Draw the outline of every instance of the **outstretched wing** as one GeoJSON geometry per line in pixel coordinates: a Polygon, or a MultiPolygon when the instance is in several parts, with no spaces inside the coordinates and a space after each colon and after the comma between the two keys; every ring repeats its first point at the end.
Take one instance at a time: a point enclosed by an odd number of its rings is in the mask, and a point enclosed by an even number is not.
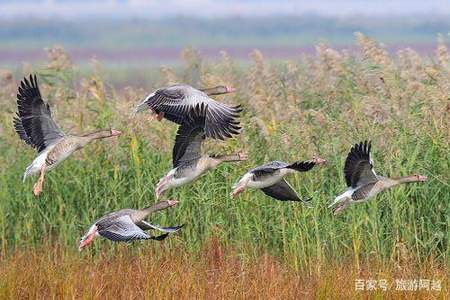
{"type": "Polygon", "coordinates": [[[193,110],[200,104],[204,105],[208,108],[204,111],[205,123],[205,133],[207,137],[218,139],[223,139],[228,138],[235,134],[239,133],[239,123],[236,119],[242,110],[239,106],[230,106],[226,104],[215,101],[202,92],[190,86],[181,84],[158,90],[147,98],[145,102],[151,109],[157,113],[163,112],[166,119],[181,125],[185,120],[191,116],[193,110]]]}
{"type": "Polygon", "coordinates": [[[52,118],[49,105],[43,102],[39,89],[36,76],[30,75],[29,80],[26,78],[23,79],[18,89],[17,100],[18,110],[17,115],[14,119],[14,127],[20,138],[40,152],[50,145],[54,144],[64,136],[64,134],[59,128],[52,118]]]}
{"type": "Polygon", "coordinates": [[[376,181],[372,183],[366,184],[362,186],[357,189],[352,193],[351,198],[354,200],[362,200],[366,199],[367,200],[370,194],[370,193],[375,186],[376,185],[376,181]]]}
{"type": "Polygon", "coordinates": [[[300,161],[293,163],[290,165],[285,168],[287,168],[295,170],[299,172],[306,172],[312,169],[316,164],[314,161],[309,160],[307,161],[300,161]]]}
{"type": "Polygon", "coordinates": [[[98,233],[102,236],[113,241],[121,241],[126,242],[136,240],[149,239],[153,238],[150,236],[136,225],[134,224],[129,215],[124,215],[119,217],[112,223],[108,226],[99,228],[98,233]]]}
{"type": "Polygon", "coordinates": [[[211,138],[224,140],[223,139],[232,137],[233,134],[239,134],[239,131],[241,128],[236,120],[242,110],[240,106],[230,106],[223,103],[218,102],[208,97],[202,102],[208,104],[208,109],[206,115],[206,135],[211,138]]]}
{"type": "Polygon", "coordinates": [[[371,149],[371,142],[366,141],[354,145],[351,149],[347,157],[345,164],[344,171],[346,182],[348,187],[353,187],[353,188],[371,183],[378,181],[377,177],[373,169],[373,164],[370,153],[371,149]]]}
{"type": "Polygon", "coordinates": [[[272,161],[257,167],[249,171],[249,172],[254,174],[257,177],[271,174],[280,169],[285,168],[289,166],[289,164],[284,162],[278,161],[272,161]]]}
{"type": "Polygon", "coordinates": [[[161,112],[175,116],[181,116],[182,118],[177,122],[173,122],[180,124],[179,122],[182,122],[183,117],[189,114],[189,107],[184,104],[184,100],[187,95],[187,91],[185,85],[175,85],[170,87],[166,88],[159,89],[153,93],[151,97],[146,100],[146,104],[154,111],[158,113],[161,112]]]}
{"type": "Polygon", "coordinates": [[[151,229],[160,231],[166,233],[173,233],[179,231],[184,225],[185,224],[177,225],[178,226],[162,227],[158,226],[145,221],[141,221],[135,225],[137,225],[137,226],[143,230],[149,230],[151,229]]]}
{"type": "Polygon", "coordinates": [[[265,193],[265,194],[269,196],[278,200],[285,201],[301,201],[297,194],[291,186],[283,179],[282,180],[268,187],[260,189],[265,193]]]}
{"type": "Polygon", "coordinates": [[[175,167],[179,166],[183,162],[193,160],[201,157],[201,147],[202,143],[205,138],[205,129],[204,131],[205,121],[204,112],[206,109],[205,105],[199,104],[193,111],[191,118],[186,119],[179,127],[177,133],[173,150],[172,155],[173,166],[175,167]]]}

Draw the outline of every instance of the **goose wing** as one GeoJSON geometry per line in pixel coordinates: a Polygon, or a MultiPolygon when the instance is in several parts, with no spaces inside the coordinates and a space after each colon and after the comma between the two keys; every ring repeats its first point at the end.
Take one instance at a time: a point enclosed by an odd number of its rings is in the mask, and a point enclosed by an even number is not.
{"type": "Polygon", "coordinates": [[[205,138],[205,119],[204,112],[207,107],[200,103],[193,111],[192,118],[187,119],[179,126],[175,140],[175,144],[173,149],[172,156],[173,166],[176,167],[186,161],[197,159],[201,157],[201,147],[202,143],[205,138]]]}
{"type": "Polygon", "coordinates": [[[265,194],[269,196],[278,200],[285,201],[301,201],[297,194],[291,186],[283,179],[282,180],[268,187],[260,189],[265,193],[265,194]]]}
{"type": "Polygon", "coordinates": [[[344,171],[346,182],[348,187],[352,187],[354,188],[378,181],[377,176],[373,169],[373,164],[370,153],[371,149],[371,142],[366,141],[354,145],[351,149],[347,157],[345,164],[344,171]]]}
{"type": "Polygon", "coordinates": [[[153,237],[149,235],[140,228],[135,224],[133,222],[129,215],[124,215],[119,217],[112,223],[107,226],[100,226],[103,224],[97,223],[98,229],[98,233],[102,236],[110,240],[118,242],[119,241],[127,242],[136,240],[149,239],[158,239],[161,237],[153,237]]]}
{"type": "Polygon", "coordinates": [[[204,101],[208,105],[208,109],[206,115],[206,126],[205,128],[207,136],[216,139],[223,139],[232,137],[232,135],[238,134],[241,127],[237,125],[239,125],[239,121],[235,120],[239,117],[239,114],[242,110],[239,105],[237,106],[230,106],[223,103],[218,102],[208,97],[206,97],[204,101]]]}
{"type": "Polygon", "coordinates": [[[262,176],[271,174],[277,170],[287,167],[289,164],[284,162],[278,161],[272,161],[257,167],[249,171],[251,173],[258,177],[258,176],[262,176]]]}
{"type": "Polygon", "coordinates": [[[370,193],[375,186],[377,182],[373,182],[362,186],[354,191],[351,196],[352,199],[355,200],[363,200],[368,198],[370,194],[370,193]]]}
{"type": "Polygon", "coordinates": [[[40,152],[50,145],[55,143],[65,136],[53,119],[52,120],[51,111],[49,105],[43,101],[39,89],[36,76],[30,75],[29,80],[26,78],[23,79],[18,89],[17,100],[18,110],[17,115],[14,119],[14,126],[16,131],[22,140],[40,152]]]}
{"type": "Polygon", "coordinates": [[[301,161],[295,162],[285,167],[287,168],[295,170],[299,172],[306,172],[312,169],[316,164],[316,162],[309,160],[307,161],[301,161]]]}
{"type": "Polygon", "coordinates": [[[230,106],[216,101],[207,96],[205,93],[187,85],[175,85],[170,87],[158,90],[147,98],[145,102],[151,109],[157,113],[163,112],[165,118],[178,124],[182,124],[186,118],[190,116],[193,110],[200,104],[204,104],[207,108],[204,113],[205,119],[205,130],[206,136],[216,139],[223,139],[228,138],[235,134],[239,133],[239,123],[236,119],[242,110],[239,106],[230,106]]]}
{"type": "Polygon", "coordinates": [[[179,231],[184,225],[185,224],[177,225],[178,226],[161,227],[157,225],[155,225],[145,221],[141,221],[135,225],[137,225],[137,226],[143,230],[149,230],[151,229],[160,231],[166,233],[173,233],[179,231]]]}

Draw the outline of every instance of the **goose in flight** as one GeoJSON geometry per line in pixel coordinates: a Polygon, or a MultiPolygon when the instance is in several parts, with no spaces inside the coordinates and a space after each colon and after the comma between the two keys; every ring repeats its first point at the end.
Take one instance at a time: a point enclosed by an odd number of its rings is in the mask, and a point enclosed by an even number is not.
{"type": "Polygon", "coordinates": [[[173,233],[179,230],[185,225],[181,225],[170,227],[162,227],[146,222],[144,219],[150,214],[176,205],[179,202],[175,200],[167,200],[165,201],[161,201],[151,206],[141,209],[124,209],[107,214],[96,221],[94,223],[80,240],[79,247],[80,251],[91,243],[96,236],[100,236],[115,242],[129,242],[137,240],[150,239],[161,241],[167,237],[169,233],[173,233]],[[164,233],[158,236],[151,236],[144,231],[151,229],[156,230],[164,233]]]}
{"type": "Polygon", "coordinates": [[[184,122],[187,117],[190,117],[192,111],[197,105],[202,104],[208,109],[204,110],[205,124],[205,135],[210,138],[223,140],[223,139],[232,137],[233,134],[238,134],[240,129],[237,119],[241,111],[240,105],[232,106],[212,100],[209,96],[230,93],[236,90],[225,86],[219,86],[212,88],[198,90],[186,84],[179,84],[164,88],[161,88],[150,94],[134,109],[135,114],[148,108],[157,115],[158,120],[165,118],[180,125],[184,122]]]}
{"type": "Polygon", "coordinates": [[[187,119],[180,125],[178,129],[172,154],[173,169],[168,172],[159,182],[156,187],[155,192],[157,200],[166,191],[171,188],[178,187],[191,182],[197,179],[206,172],[215,168],[222,162],[228,162],[243,161],[247,159],[247,155],[242,153],[231,155],[202,155],[201,150],[202,144],[206,137],[205,126],[206,119],[205,117],[206,105],[200,104],[192,110],[192,118],[187,119]]]}
{"type": "Polygon", "coordinates": [[[296,172],[305,172],[311,170],[316,165],[324,164],[326,160],[316,157],[311,160],[296,162],[292,164],[279,161],[272,161],[248,171],[233,187],[233,191],[230,195],[234,198],[248,187],[253,188],[260,189],[267,195],[277,200],[286,201],[302,201],[307,206],[309,206],[308,200],[301,200],[295,191],[284,178],[287,175],[296,172]]]}
{"type": "Polygon", "coordinates": [[[23,141],[38,151],[38,155],[30,165],[26,169],[23,179],[24,181],[28,176],[40,173],[39,181],[34,185],[33,192],[36,197],[42,192],[45,172],[54,168],[73,153],[73,152],[82,148],[94,140],[120,135],[121,132],[113,129],[103,130],[80,136],[64,134],[52,118],[49,105],[43,101],[38,85],[36,76],[30,75],[29,80],[25,77],[18,88],[17,101],[18,111],[13,121],[16,132],[23,141]]]}
{"type": "Polygon", "coordinates": [[[373,168],[374,165],[371,156],[371,142],[364,141],[354,145],[351,149],[346,159],[344,170],[345,178],[348,187],[346,191],[340,195],[336,197],[330,206],[338,205],[334,210],[335,215],[339,214],[351,204],[365,202],[379,193],[394,186],[404,183],[419,182],[423,182],[427,180],[427,177],[422,175],[414,175],[390,179],[376,174],[373,168]]]}

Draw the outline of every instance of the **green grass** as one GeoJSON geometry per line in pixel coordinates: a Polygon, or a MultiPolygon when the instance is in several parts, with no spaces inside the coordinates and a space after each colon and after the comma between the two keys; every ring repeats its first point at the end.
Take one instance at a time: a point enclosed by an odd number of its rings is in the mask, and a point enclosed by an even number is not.
{"type": "MultiPolygon", "coordinates": [[[[394,67],[383,65],[372,66],[380,61],[379,54],[368,48],[368,40],[361,39],[358,43],[364,54],[347,58],[332,59],[323,53],[309,60],[272,64],[255,55],[252,66],[243,68],[228,61],[226,57],[201,66],[201,81],[204,86],[226,83],[236,87],[238,91],[235,95],[219,99],[231,103],[240,103],[244,106],[242,134],[235,139],[224,142],[209,141],[205,151],[230,153],[245,149],[251,158],[245,163],[222,165],[194,183],[170,192],[167,196],[180,200],[179,206],[169,212],[151,216],[152,222],[165,225],[187,223],[179,236],[167,239],[168,250],[181,243],[196,254],[211,237],[218,237],[223,244],[237,249],[244,259],[267,252],[286,261],[295,268],[314,268],[316,262],[350,261],[356,266],[373,260],[391,263],[410,261],[420,264],[429,258],[448,266],[449,260],[450,189],[449,184],[450,167],[448,101],[450,89],[449,66],[423,60],[414,62],[423,67],[417,71],[397,58],[386,57],[394,67]],[[375,165],[378,174],[395,177],[417,173],[429,176],[427,183],[404,185],[388,191],[366,203],[352,206],[336,218],[326,206],[339,193],[345,190],[343,163],[352,144],[366,139],[372,140],[375,165]],[[258,191],[247,191],[234,201],[229,196],[232,185],[250,168],[270,160],[297,161],[311,158],[315,153],[328,160],[327,166],[292,176],[287,179],[303,198],[313,197],[314,208],[306,209],[300,204],[275,201],[258,191]]],[[[110,75],[96,71],[78,78],[71,67],[57,70],[43,67],[36,72],[48,75],[45,80],[39,76],[42,95],[51,102],[55,117],[64,130],[79,133],[100,128],[114,127],[125,133],[116,140],[106,140],[90,145],[47,174],[43,196],[34,199],[31,192],[35,178],[21,183],[23,171],[36,154],[18,139],[12,128],[15,96],[18,81],[6,82],[0,93],[0,102],[4,108],[0,116],[0,236],[2,252],[23,247],[34,247],[42,243],[57,244],[69,251],[76,251],[76,242],[94,220],[108,212],[126,207],[139,208],[155,202],[153,190],[157,182],[171,167],[171,153],[176,127],[166,121],[149,123],[143,114],[134,119],[129,118],[129,108],[154,88],[170,81],[166,72],[154,79],[151,85],[133,89],[116,89],[102,80],[110,75]],[[61,73],[68,74],[63,81],[52,80],[61,73]]],[[[186,66],[172,72],[177,80],[190,81],[193,56],[186,61],[186,66]]],[[[118,247],[106,240],[97,240],[89,252],[114,251],[118,247]]],[[[129,247],[140,248],[142,243],[138,241],[129,247]]]]}

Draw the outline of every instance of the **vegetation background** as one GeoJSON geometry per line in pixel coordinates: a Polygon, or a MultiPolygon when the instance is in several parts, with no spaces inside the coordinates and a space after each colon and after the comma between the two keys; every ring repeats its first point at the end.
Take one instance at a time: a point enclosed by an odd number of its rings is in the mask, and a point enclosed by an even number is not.
{"type": "MultiPolygon", "coordinates": [[[[181,50],[180,59],[169,58],[165,64],[154,65],[146,62],[126,68],[111,61],[73,59],[70,52],[98,42],[98,33],[90,44],[86,25],[76,25],[67,46],[50,46],[54,38],[43,38],[27,45],[27,37],[39,34],[39,27],[7,25],[11,32],[0,29],[1,51],[25,47],[29,50],[46,48],[46,59],[22,64],[6,59],[0,72],[0,194],[0,298],[209,298],[347,298],[364,297],[447,298],[449,294],[450,183],[450,52],[442,35],[415,32],[415,36],[433,36],[434,44],[427,53],[408,47],[394,50],[361,33],[354,34],[352,45],[319,42],[309,50],[291,58],[266,59],[261,50],[254,50],[244,59],[219,50],[213,56],[191,47],[181,50]],[[154,185],[171,167],[171,153],[176,126],[167,122],[149,122],[145,113],[132,117],[131,108],[155,88],[182,81],[202,87],[224,84],[236,87],[237,93],[217,98],[223,102],[243,105],[242,134],[225,142],[207,141],[204,151],[208,153],[230,153],[242,150],[248,152],[250,159],[245,163],[223,165],[192,184],[170,192],[167,196],[181,201],[175,209],[151,217],[152,222],[160,224],[186,224],[182,231],[161,243],[144,241],[131,244],[116,244],[98,239],[87,251],[77,253],[77,241],[92,222],[107,212],[126,207],[143,207],[154,202],[154,185]],[[91,145],[48,174],[42,197],[35,199],[31,193],[33,180],[21,181],[24,170],[36,154],[16,136],[12,126],[17,88],[22,76],[37,72],[42,95],[51,105],[54,117],[65,132],[77,133],[112,127],[125,132],[120,137],[91,145]],[[372,140],[375,165],[378,174],[400,176],[416,173],[429,176],[427,183],[405,185],[388,191],[367,203],[353,206],[338,217],[332,215],[327,203],[345,189],[343,165],[351,144],[367,139],[372,140]],[[274,201],[258,191],[248,191],[234,201],[229,196],[232,185],[248,168],[273,159],[291,161],[307,159],[317,154],[328,160],[327,165],[288,179],[302,197],[313,197],[314,208],[308,210],[299,204],[274,201]],[[441,281],[441,291],[396,291],[396,279],[428,279],[441,281]],[[354,288],[356,279],[389,281],[389,290],[359,291],[354,288]]],[[[236,44],[260,45],[299,45],[306,40],[286,29],[293,24],[286,20],[286,27],[279,26],[286,35],[260,33],[248,41],[244,29],[236,44]]],[[[120,32],[110,46],[120,45],[127,51],[141,47],[136,43],[120,43],[120,32]]],[[[178,41],[173,50],[186,44],[166,33],[154,33],[178,41]]],[[[215,40],[218,49],[226,45],[227,38],[215,40]]],[[[353,27],[343,30],[348,42],[353,27]]],[[[123,37],[130,37],[129,27],[124,26],[123,37]]],[[[206,27],[200,20],[196,26],[201,32],[206,27]]],[[[252,31],[260,25],[250,22],[252,31]]],[[[210,45],[208,35],[201,35],[210,45]]]]}

